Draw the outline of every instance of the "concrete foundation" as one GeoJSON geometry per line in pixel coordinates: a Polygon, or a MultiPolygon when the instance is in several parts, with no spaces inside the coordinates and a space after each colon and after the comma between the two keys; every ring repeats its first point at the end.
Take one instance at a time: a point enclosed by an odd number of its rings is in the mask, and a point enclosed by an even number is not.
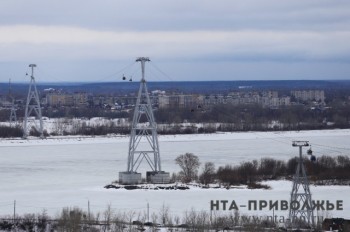
{"type": "Polygon", "coordinates": [[[119,183],[122,184],[140,184],[141,182],[141,173],[131,172],[119,172],[119,183]]]}
{"type": "Polygon", "coordinates": [[[170,173],[162,171],[159,172],[149,171],[147,173],[146,171],[146,176],[147,182],[149,182],[155,184],[165,184],[170,183],[170,173]]]}

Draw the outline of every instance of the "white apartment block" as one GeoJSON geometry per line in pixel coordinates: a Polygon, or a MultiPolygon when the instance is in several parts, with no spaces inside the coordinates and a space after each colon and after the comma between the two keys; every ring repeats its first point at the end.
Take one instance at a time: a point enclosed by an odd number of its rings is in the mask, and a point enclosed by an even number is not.
{"type": "Polygon", "coordinates": [[[324,102],[325,100],[325,95],[323,90],[297,90],[295,91],[291,91],[292,97],[293,95],[296,99],[304,101],[317,101],[324,102]]]}

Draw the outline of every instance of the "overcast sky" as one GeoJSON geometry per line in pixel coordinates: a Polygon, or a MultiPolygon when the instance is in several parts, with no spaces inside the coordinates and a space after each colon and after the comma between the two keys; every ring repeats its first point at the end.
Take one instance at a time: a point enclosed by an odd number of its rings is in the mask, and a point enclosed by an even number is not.
{"type": "Polygon", "coordinates": [[[28,64],[37,63],[36,78],[41,82],[74,81],[120,81],[123,74],[139,79],[139,65],[133,64],[137,56],[149,56],[152,62],[146,66],[148,80],[153,81],[238,80],[315,79],[350,79],[350,0],[344,0],[205,0],[99,0],[0,0],[0,82],[7,82],[9,78],[18,82],[26,81],[25,73],[29,71],[28,64]]]}

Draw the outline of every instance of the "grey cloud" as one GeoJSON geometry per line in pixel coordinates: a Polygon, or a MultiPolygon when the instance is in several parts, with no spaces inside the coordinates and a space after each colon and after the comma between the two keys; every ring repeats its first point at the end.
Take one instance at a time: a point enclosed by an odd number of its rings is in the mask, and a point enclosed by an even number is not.
{"type": "Polygon", "coordinates": [[[320,78],[350,78],[350,67],[346,66],[350,59],[350,0],[229,0],[179,0],[175,1],[153,0],[142,1],[116,0],[76,0],[72,1],[66,0],[2,0],[0,4],[0,80],[7,80],[9,75],[22,78],[23,71],[29,62],[38,62],[39,67],[48,67],[53,76],[58,80],[97,80],[101,72],[112,73],[123,63],[129,63],[136,56],[145,55],[161,62],[167,70],[180,80],[194,80],[203,79],[210,80],[217,72],[220,78],[227,80],[233,78],[237,79],[320,78]]]}
{"type": "Polygon", "coordinates": [[[122,1],[108,0],[100,1],[82,0],[70,1],[66,0],[56,1],[33,0],[27,1],[13,0],[13,1],[0,1],[0,23],[4,25],[9,24],[58,25],[65,25],[96,29],[161,30],[171,30],[240,29],[244,28],[255,29],[304,29],[335,29],[347,28],[350,17],[350,2],[335,0],[290,0],[286,1],[274,0],[246,0],[242,1],[222,0],[217,1],[203,0],[196,0],[188,1],[184,0],[172,1],[155,0],[139,1],[122,1]]]}
{"type": "Polygon", "coordinates": [[[89,30],[74,27],[18,26],[10,26],[0,28],[0,34],[4,34],[0,39],[0,52],[5,55],[0,59],[26,59],[30,57],[46,58],[51,59],[55,58],[68,59],[84,59],[88,57],[98,59],[120,59],[129,56],[137,56],[138,51],[163,58],[172,57],[179,58],[190,57],[194,58],[205,57],[231,57],[237,60],[243,58],[247,60],[261,59],[270,60],[289,56],[291,60],[297,59],[304,60],[328,60],[349,57],[350,51],[350,31],[296,31],[252,30],[230,31],[151,31],[111,31],[89,30]],[[19,51],[14,54],[10,51],[19,51]]]}

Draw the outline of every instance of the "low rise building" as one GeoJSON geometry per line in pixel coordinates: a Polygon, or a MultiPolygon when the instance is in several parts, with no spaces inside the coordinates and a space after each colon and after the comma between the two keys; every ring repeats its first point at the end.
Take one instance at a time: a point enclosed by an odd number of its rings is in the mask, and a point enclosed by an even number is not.
{"type": "Polygon", "coordinates": [[[325,100],[325,95],[324,90],[294,90],[296,91],[291,91],[291,95],[295,97],[297,100],[306,101],[304,102],[311,101],[315,101],[322,102],[322,104],[325,100]]]}
{"type": "Polygon", "coordinates": [[[171,96],[165,95],[159,96],[159,108],[168,108],[177,107],[181,108],[190,107],[195,107],[201,105],[208,107],[218,104],[244,105],[251,104],[258,104],[264,107],[278,108],[278,107],[290,105],[290,96],[278,97],[278,91],[272,91],[264,92],[260,93],[256,91],[251,91],[249,92],[232,92],[227,95],[220,94],[200,95],[169,95],[171,96]]]}
{"type": "Polygon", "coordinates": [[[159,108],[179,108],[196,107],[199,105],[203,104],[205,98],[201,95],[188,95],[180,94],[178,95],[162,95],[158,96],[158,100],[159,108]]]}
{"type": "Polygon", "coordinates": [[[46,96],[46,104],[49,106],[55,107],[64,106],[73,106],[74,104],[74,100],[73,95],[69,94],[62,93],[56,92],[58,93],[54,92],[52,93],[48,93],[46,96]]]}
{"type": "Polygon", "coordinates": [[[74,93],[74,94],[58,92],[50,92],[46,94],[46,99],[45,103],[49,106],[55,107],[64,106],[78,106],[76,107],[82,106],[86,106],[88,102],[88,97],[86,93],[74,93]]]}

